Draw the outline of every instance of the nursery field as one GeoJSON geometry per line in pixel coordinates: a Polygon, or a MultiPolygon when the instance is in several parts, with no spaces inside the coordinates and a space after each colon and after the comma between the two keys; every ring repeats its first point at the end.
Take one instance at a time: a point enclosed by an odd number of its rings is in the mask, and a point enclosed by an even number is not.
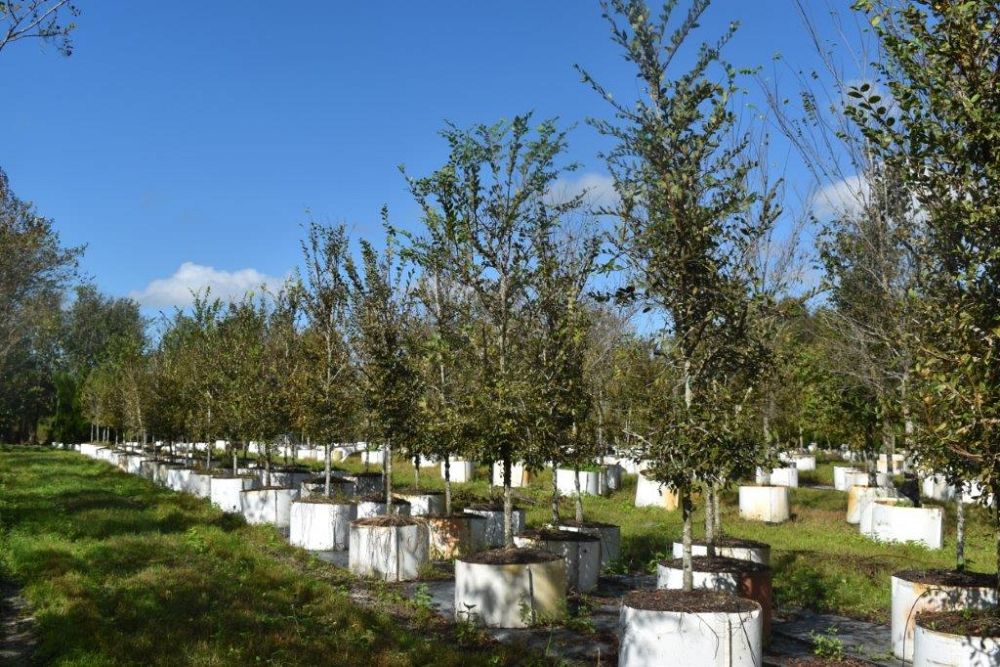
{"type": "Polygon", "coordinates": [[[464,633],[374,584],[369,592],[372,604],[363,608],[347,598],[352,579],[346,572],[325,564],[292,547],[271,527],[253,527],[190,495],[175,493],[71,452],[21,448],[1,448],[0,457],[0,577],[17,581],[35,616],[38,645],[34,657],[37,664],[72,665],[289,665],[293,664],[468,665],[548,664],[520,649],[487,642],[475,633],[464,633]]]}

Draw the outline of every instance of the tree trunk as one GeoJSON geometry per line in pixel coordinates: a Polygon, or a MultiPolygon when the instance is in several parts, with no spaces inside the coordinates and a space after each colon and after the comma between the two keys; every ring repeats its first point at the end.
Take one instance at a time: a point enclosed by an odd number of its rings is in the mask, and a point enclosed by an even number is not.
{"type": "Polygon", "coordinates": [[[964,505],[962,497],[963,493],[964,485],[957,486],[956,507],[956,570],[961,571],[965,571],[965,516],[964,505]]]}
{"type": "Polygon", "coordinates": [[[331,463],[331,449],[330,444],[327,440],[324,445],[324,494],[328,499],[331,495],[331,472],[332,468],[331,463]]]}
{"type": "Polygon", "coordinates": [[[451,502],[451,490],[450,467],[450,455],[446,454],[444,462],[444,477],[445,499],[445,516],[450,516],[452,511],[451,502]]]}
{"type": "Polygon", "coordinates": [[[689,592],[693,590],[692,534],[692,526],[693,504],[689,488],[685,487],[680,490],[683,521],[682,538],[683,549],[682,554],[683,574],[682,587],[684,591],[689,592]]]}
{"type": "Polygon", "coordinates": [[[420,462],[421,458],[419,454],[414,456],[414,478],[415,488],[418,489],[420,488],[420,462]]]}
{"type": "Polygon", "coordinates": [[[584,516],[580,479],[580,471],[578,466],[574,466],[575,499],[575,519],[578,524],[582,525],[584,516]]]}
{"type": "Polygon", "coordinates": [[[722,517],[720,496],[721,488],[717,485],[715,485],[713,493],[713,500],[714,508],[713,512],[714,520],[714,531],[716,539],[723,537],[722,528],[722,524],[721,515],[722,517]]]}
{"type": "Polygon", "coordinates": [[[705,537],[707,545],[707,555],[711,557],[715,556],[715,526],[714,511],[715,507],[713,499],[714,490],[710,484],[704,484],[705,500],[705,537]]]}
{"type": "Polygon", "coordinates": [[[513,539],[512,512],[513,512],[511,480],[512,470],[511,453],[505,453],[503,457],[504,475],[504,497],[503,501],[504,511],[504,544],[505,548],[513,548],[514,544],[513,539]]]}
{"type": "Polygon", "coordinates": [[[385,448],[383,464],[383,471],[385,483],[386,502],[387,508],[387,514],[392,514],[392,481],[391,477],[392,473],[392,448],[391,439],[387,439],[385,448]]]}

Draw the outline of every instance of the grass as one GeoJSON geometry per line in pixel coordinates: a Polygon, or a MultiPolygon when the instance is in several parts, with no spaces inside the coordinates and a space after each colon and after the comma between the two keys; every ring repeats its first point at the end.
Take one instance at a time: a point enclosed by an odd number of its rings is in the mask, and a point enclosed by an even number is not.
{"type": "MultiPolygon", "coordinates": [[[[946,507],[944,547],[934,552],[916,544],[880,544],[861,535],[856,526],[845,523],[847,493],[823,489],[801,488],[791,490],[793,520],[775,526],[741,520],[738,515],[738,498],[735,488],[723,494],[723,527],[726,535],[763,541],[771,545],[774,592],[778,606],[786,608],[800,607],[888,624],[890,605],[890,574],[903,569],[954,568],[955,520],[953,504],[946,507]]],[[[635,477],[625,475],[623,488],[604,498],[586,496],[584,502],[586,519],[620,524],[622,533],[622,570],[653,572],[656,561],[671,554],[672,542],[681,538],[681,512],[634,507],[635,477]]],[[[997,567],[988,513],[979,507],[967,507],[966,560],[971,570],[995,572],[997,567]]],[[[539,525],[550,521],[551,470],[543,470],[527,489],[515,489],[518,504],[526,509],[528,525],[539,525]]],[[[454,486],[459,504],[500,492],[488,486],[488,469],[480,467],[477,481],[454,486]]],[[[407,462],[394,462],[394,484],[413,485],[413,466],[407,462]]],[[[421,470],[421,484],[429,489],[443,488],[438,467],[421,470]]],[[[832,463],[820,463],[811,477],[816,483],[832,485],[832,463]]],[[[561,516],[572,519],[574,506],[569,498],[561,499],[561,516]]],[[[699,510],[695,518],[695,536],[703,535],[703,515],[699,510]]],[[[364,469],[361,463],[338,464],[353,470],[364,469]]]]}
{"type": "Polygon", "coordinates": [[[34,660],[45,665],[276,665],[309,664],[434,665],[494,665],[548,663],[522,650],[486,642],[481,635],[457,628],[403,600],[391,586],[370,584],[373,607],[361,607],[348,598],[349,587],[359,585],[346,573],[287,545],[271,527],[252,527],[190,495],[173,493],[74,453],[24,448],[0,448],[0,575],[18,581],[34,611],[39,642],[34,660]]]}

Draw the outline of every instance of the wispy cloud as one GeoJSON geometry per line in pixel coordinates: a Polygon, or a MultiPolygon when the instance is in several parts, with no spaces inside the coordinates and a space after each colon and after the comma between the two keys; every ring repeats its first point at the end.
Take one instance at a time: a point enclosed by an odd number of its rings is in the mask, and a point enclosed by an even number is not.
{"type": "Polygon", "coordinates": [[[849,217],[860,213],[864,208],[870,194],[870,186],[867,180],[860,175],[854,175],[822,187],[813,194],[811,204],[813,214],[820,220],[838,217],[849,217]]]}
{"type": "Polygon", "coordinates": [[[145,307],[185,307],[193,304],[193,295],[209,289],[212,296],[225,300],[237,300],[252,291],[260,290],[262,286],[271,289],[277,289],[282,283],[284,279],[259,272],[253,267],[230,272],[191,262],[184,262],[172,276],[152,280],[144,289],[131,292],[129,296],[145,307]]]}
{"type": "Polygon", "coordinates": [[[614,189],[613,179],[607,175],[595,173],[584,173],[575,178],[561,178],[555,182],[549,192],[548,198],[552,201],[565,201],[586,192],[584,199],[585,203],[594,208],[613,206],[617,201],[617,194],[614,189]]]}

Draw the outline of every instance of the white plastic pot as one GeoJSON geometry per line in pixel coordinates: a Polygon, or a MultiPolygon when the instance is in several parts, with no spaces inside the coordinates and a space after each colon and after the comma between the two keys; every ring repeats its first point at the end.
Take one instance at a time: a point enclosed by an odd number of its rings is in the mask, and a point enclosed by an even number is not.
{"type": "Polygon", "coordinates": [[[176,492],[184,492],[188,487],[188,483],[190,475],[192,471],[188,469],[177,466],[169,466],[166,471],[166,479],[165,483],[167,487],[176,492]]]}
{"type": "Polygon", "coordinates": [[[297,500],[291,504],[289,540],[291,544],[309,550],[322,551],[347,549],[349,544],[351,524],[356,518],[357,508],[354,503],[302,502],[297,500]]]}
{"type": "Polygon", "coordinates": [[[362,463],[369,465],[383,466],[385,454],[383,450],[367,450],[361,452],[361,457],[362,463]]]}
{"type": "Polygon", "coordinates": [[[868,510],[868,506],[875,500],[881,498],[896,498],[899,494],[895,490],[881,487],[851,486],[848,492],[848,497],[846,517],[847,524],[860,524],[861,518],[863,513],[868,510]]]}
{"type": "Polygon", "coordinates": [[[256,488],[258,484],[257,479],[252,477],[216,477],[212,480],[210,492],[211,503],[223,511],[237,513],[242,512],[241,497],[241,491],[256,488]]]}
{"type": "Polygon", "coordinates": [[[599,537],[585,533],[574,533],[567,539],[560,538],[559,531],[552,530],[542,536],[520,535],[513,537],[516,547],[538,549],[561,555],[566,562],[566,586],[571,590],[583,593],[596,589],[601,566],[601,549],[599,537]]]}
{"type": "Polygon", "coordinates": [[[130,474],[139,475],[141,471],[141,464],[147,459],[143,456],[138,454],[127,454],[124,458],[124,471],[130,474]]]}
{"type": "Polygon", "coordinates": [[[212,476],[204,472],[192,470],[188,476],[185,486],[185,491],[194,495],[200,498],[210,498],[211,494],[211,488],[212,476]]]}
{"type": "MultiPolygon", "coordinates": [[[[530,483],[531,475],[525,466],[521,463],[512,463],[511,468],[511,487],[522,487],[526,486],[530,483]]],[[[492,486],[503,486],[504,482],[503,467],[503,462],[494,462],[492,469],[492,486]]]]}
{"type": "Polygon", "coordinates": [[[461,559],[455,561],[455,600],[456,620],[490,627],[507,628],[528,627],[540,619],[555,618],[564,611],[566,600],[565,562],[561,557],[546,561],[523,564],[499,564],[467,562],[461,559]]]}
{"type": "Polygon", "coordinates": [[[955,491],[944,476],[935,474],[925,477],[921,483],[922,496],[941,502],[949,502],[955,499],[955,491]]]}
{"type": "Polygon", "coordinates": [[[394,496],[405,500],[410,503],[410,516],[438,516],[444,514],[445,504],[445,499],[443,493],[408,493],[393,494],[394,496]]]}
{"type": "Polygon", "coordinates": [[[849,466],[833,466],[834,488],[839,491],[847,491],[853,484],[848,483],[849,478],[852,482],[855,479],[853,475],[861,472],[856,468],[849,466]]]}
{"type": "MultiPolygon", "coordinates": [[[[486,548],[502,547],[504,543],[504,514],[503,509],[466,508],[464,512],[484,517],[487,521],[484,536],[486,548]]],[[[512,531],[515,536],[524,530],[525,522],[525,514],[523,510],[514,509],[512,513],[512,531]]]]}
{"type": "Polygon", "coordinates": [[[298,490],[283,488],[265,488],[263,489],[248,489],[240,492],[242,513],[248,524],[272,524],[280,528],[287,528],[290,523],[291,503],[298,498],[298,490]]]}
{"type": "Polygon", "coordinates": [[[677,509],[679,502],[677,494],[664,485],[647,477],[640,472],[637,477],[635,507],[659,507],[671,511],[677,509]]]}
{"type": "Polygon", "coordinates": [[[479,551],[485,547],[485,537],[487,521],[484,517],[468,513],[456,515],[428,517],[430,558],[434,560],[447,560],[470,555],[479,551]]]}
{"type": "Polygon", "coordinates": [[[416,519],[413,524],[384,526],[365,524],[364,520],[356,520],[350,524],[349,553],[349,568],[352,573],[359,576],[371,576],[390,581],[404,581],[418,578],[420,568],[428,562],[428,549],[429,541],[427,524],[416,519]]]}
{"type": "MultiPolygon", "coordinates": [[[[608,492],[604,478],[603,471],[579,471],[580,493],[586,495],[604,495],[608,492]]],[[[556,484],[560,494],[570,497],[575,496],[576,492],[575,479],[575,471],[571,469],[557,469],[555,473],[556,477],[556,484]]]]}
{"type": "MultiPolygon", "coordinates": [[[[357,519],[362,519],[383,516],[389,514],[389,506],[384,501],[366,500],[361,500],[357,502],[357,519]]],[[[409,516],[411,512],[410,504],[402,502],[394,502],[392,506],[392,514],[403,516],[409,516]]]]}
{"type": "Polygon", "coordinates": [[[621,539],[619,526],[605,523],[585,523],[581,526],[577,524],[560,524],[558,529],[567,531],[588,533],[599,538],[601,545],[601,567],[619,561],[621,539]]]}
{"type": "Polygon", "coordinates": [[[780,486],[739,486],[739,499],[740,517],[746,520],[761,521],[769,523],[780,523],[790,519],[790,505],[788,488],[780,486]]]}
{"type": "Polygon", "coordinates": [[[757,603],[751,612],[694,612],[646,610],[630,607],[626,596],[620,612],[620,638],[618,660],[619,667],[651,667],[655,665],[675,665],[715,667],[758,667],[763,664],[763,645],[762,612],[757,603]]]}
{"type": "Polygon", "coordinates": [[[793,458],[791,462],[798,471],[816,471],[816,456],[801,455],[793,458]]]}
{"type": "Polygon", "coordinates": [[[623,469],[618,463],[603,466],[605,482],[608,489],[614,491],[621,489],[623,469]]]}
{"type": "Polygon", "coordinates": [[[894,505],[876,501],[872,507],[872,527],[871,536],[876,540],[890,542],[918,542],[930,549],[941,549],[943,539],[943,510],[938,507],[909,507],[894,505]]]}
{"type": "Polygon", "coordinates": [[[771,471],[770,480],[770,485],[775,486],[780,486],[794,488],[798,488],[798,469],[793,467],[786,467],[784,468],[775,468],[771,471]]]}
{"type": "MultiPolygon", "coordinates": [[[[897,573],[891,577],[891,637],[893,654],[898,658],[906,660],[914,660],[915,634],[915,622],[918,614],[923,613],[947,611],[956,611],[964,609],[986,609],[997,605],[996,591],[992,585],[970,587],[923,583],[911,581],[897,573]]],[[[964,663],[941,662],[944,665],[964,663]]]]}
{"type": "MultiPolygon", "coordinates": [[[[740,560],[744,560],[769,566],[770,560],[770,547],[766,545],[760,546],[731,546],[715,545],[715,555],[740,560]]],[[[707,544],[692,544],[692,556],[697,557],[708,556],[707,544]]],[[[683,542],[675,541],[672,548],[674,558],[683,558],[683,542]]]]}
{"type": "MultiPolygon", "coordinates": [[[[307,471],[291,471],[271,470],[269,478],[270,480],[269,485],[299,489],[302,483],[313,478],[315,473],[307,471]]],[[[264,469],[260,469],[258,473],[262,484],[269,484],[266,480],[268,477],[267,473],[264,469]]]]}
{"type": "MultiPolygon", "coordinates": [[[[331,496],[351,496],[355,495],[356,489],[354,482],[344,478],[331,475],[330,486],[331,496]]],[[[304,499],[314,495],[325,495],[325,480],[319,481],[309,480],[301,483],[300,488],[300,498],[304,499]]]]}
{"type": "MultiPolygon", "coordinates": [[[[449,475],[452,483],[467,483],[472,481],[474,477],[474,470],[475,466],[474,462],[462,459],[452,459],[450,463],[449,475]]],[[[443,462],[440,464],[442,480],[445,475],[445,465],[443,462]]]]}
{"type": "Polygon", "coordinates": [[[771,484],[771,470],[758,466],[755,471],[755,484],[759,486],[767,486],[771,484]]]}
{"type": "Polygon", "coordinates": [[[877,505],[881,504],[896,505],[903,505],[912,506],[909,500],[901,497],[891,496],[890,497],[876,498],[870,502],[862,503],[860,512],[859,531],[864,536],[874,538],[873,521],[873,508],[877,505]]]}
{"type": "Polygon", "coordinates": [[[141,462],[138,475],[150,481],[156,481],[157,462],[150,459],[146,459],[141,462]]]}
{"type": "Polygon", "coordinates": [[[995,667],[1000,664],[1000,638],[992,637],[976,637],[953,634],[932,630],[917,623],[914,636],[913,667],[995,667]]]}

